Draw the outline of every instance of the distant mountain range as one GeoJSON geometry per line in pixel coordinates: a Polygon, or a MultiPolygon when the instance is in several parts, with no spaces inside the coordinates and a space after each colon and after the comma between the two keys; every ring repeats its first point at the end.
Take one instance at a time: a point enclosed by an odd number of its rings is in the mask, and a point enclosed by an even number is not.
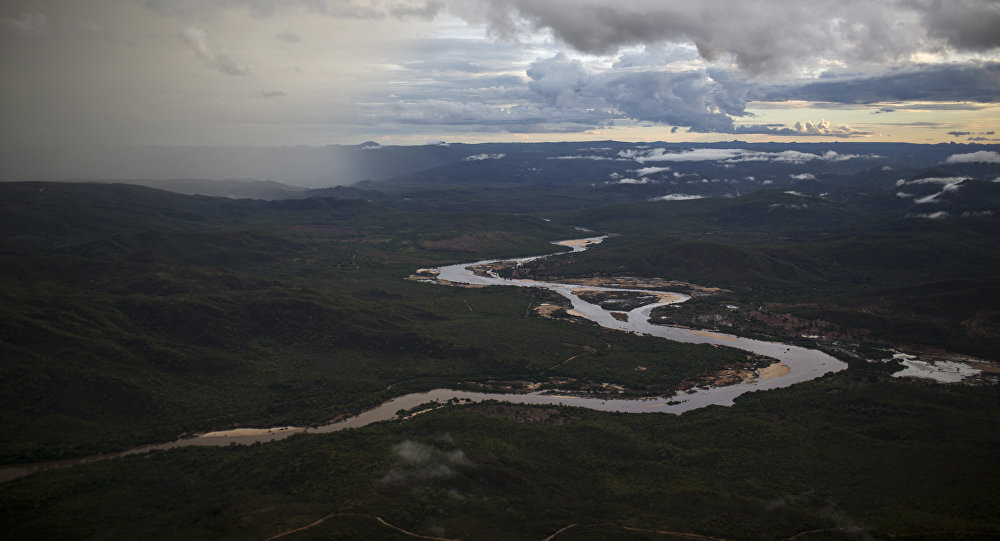
{"type": "Polygon", "coordinates": [[[860,142],[810,143],[748,143],[737,141],[713,143],[632,143],[611,141],[559,143],[490,143],[480,144],[444,143],[416,146],[383,146],[371,140],[360,145],[315,147],[119,147],[70,152],[54,148],[0,148],[0,179],[8,181],[39,180],[86,180],[129,179],[130,183],[171,180],[155,186],[187,193],[211,191],[212,195],[276,198],[308,188],[322,188],[373,180],[383,189],[411,187],[431,183],[453,186],[474,183],[505,185],[562,184],[601,186],[671,186],[707,195],[751,191],[756,183],[782,185],[820,175],[852,175],[866,169],[912,170],[940,166],[976,166],[977,162],[947,163],[952,156],[981,155],[999,160],[1000,145],[872,143],[860,142]],[[267,185],[248,191],[230,179],[265,180],[296,187],[267,185]],[[227,182],[204,187],[189,179],[204,179],[227,182]],[[695,183],[718,183],[713,189],[691,186],[695,183]]]}

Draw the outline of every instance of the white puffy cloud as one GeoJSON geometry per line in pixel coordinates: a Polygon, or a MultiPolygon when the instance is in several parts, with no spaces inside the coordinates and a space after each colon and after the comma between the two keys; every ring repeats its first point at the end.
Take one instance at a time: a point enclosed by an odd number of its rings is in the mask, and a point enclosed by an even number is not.
{"type": "Polygon", "coordinates": [[[979,151],[971,153],[957,154],[952,155],[947,158],[946,163],[1000,163],[1000,153],[993,151],[979,151]]]}
{"type": "Polygon", "coordinates": [[[837,126],[832,126],[826,119],[821,119],[817,124],[810,121],[802,122],[796,122],[793,129],[803,135],[843,136],[857,135],[866,133],[859,130],[855,129],[848,125],[844,124],[837,126]]]}

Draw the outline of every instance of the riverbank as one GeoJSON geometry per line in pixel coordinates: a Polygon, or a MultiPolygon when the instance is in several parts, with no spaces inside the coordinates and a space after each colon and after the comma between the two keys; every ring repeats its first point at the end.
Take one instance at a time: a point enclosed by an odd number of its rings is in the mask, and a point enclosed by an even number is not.
{"type": "MultiPolygon", "coordinates": [[[[452,283],[483,286],[496,285],[545,288],[566,297],[579,315],[606,328],[683,342],[731,346],[754,354],[746,360],[755,365],[768,358],[768,365],[778,361],[789,370],[769,377],[741,377],[747,367],[727,367],[719,373],[701,376],[672,389],[646,398],[623,400],[611,399],[616,395],[625,394],[625,387],[615,382],[600,383],[600,395],[552,395],[539,391],[524,394],[508,393],[484,393],[439,389],[425,393],[412,393],[395,398],[353,417],[313,428],[280,427],[276,428],[240,428],[233,431],[217,431],[194,438],[143,446],[119,453],[66,461],[10,466],[0,470],[0,475],[12,478],[53,467],[63,467],[84,462],[178,447],[260,443],[284,438],[297,433],[322,433],[342,430],[394,419],[398,411],[410,409],[429,402],[500,400],[525,404],[570,405],[604,411],[647,413],[652,411],[678,413],[711,405],[731,405],[736,397],[747,392],[784,387],[845,368],[847,364],[816,350],[713,333],[693,334],[691,330],[656,326],[649,323],[649,313],[658,306],[685,301],[690,297],[667,291],[638,290],[644,294],[654,293],[655,302],[634,307],[623,320],[610,312],[579,297],[582,286],[524,280],[508,280],[489,273],[478,273],[470,269],[490,263],[490,261],[449,266],[431,270],[425,269],[422,274],[452,283]]],[[[603,237],[573,240],[578,249],[598,243],[603,237]]],[[[587,291],[635,292],[631,288],[591,287],[587,291]]]]}

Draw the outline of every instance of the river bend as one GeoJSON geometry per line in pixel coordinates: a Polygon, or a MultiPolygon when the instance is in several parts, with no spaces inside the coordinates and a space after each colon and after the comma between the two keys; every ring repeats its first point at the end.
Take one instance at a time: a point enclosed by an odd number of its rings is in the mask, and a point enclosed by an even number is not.
{"type": "MultiPolygon", "coordinates": [[[[589,408],[594,410],[636,413],[666,412],[676,414],[711,405],[731,406],[736,397],[748,392],[786,387],[846,368],[846,364],[823,352],[793,345],[751,339],[728,334],[657,325],[648,322],[650,313],[657,307],[687,300],[687,296],[666,291],[596,287],[529,280],[503,279],[493,273],[483,276],[470,271],[470,267],[509,260],[489,260],[435,268],[438,280],[470,285],[546,288],[566,297],[578,314],[604,327],[682,342],[717,344],[771,357],[788,367],[787,373],[772,378],[756,378],[742,383],[712,388],[697,388],[675,396],[620,400],[584,397],[549,391],[522,394],[477,392],[442,389],[399,396],[351,418],[315,427],[245,428],[207,433],[196,437],[143,446],[121,452],[57,461],[0,467],[0,483],[39,471],[111,458],[187,446],[225,446],[233,443],[248,444],[278,440],[298,433],[324,433],[365,426],[372,423],[397,419],[396,412],[435,402],[442,404],[455,400],[478,402],[493,400],[532,405],[563,405],[589,408]],[[627,321],[616,319],[608,310],[580,298],[575,292],[584,291],[637,291],[673,296],[669,301],[645,305],[629,311],[627,321]]],[[[602,241],[605,236],[556,243],[579,251],[602,241]]],[[[519,263],[548,256],[517,259],[519,263]]]]}

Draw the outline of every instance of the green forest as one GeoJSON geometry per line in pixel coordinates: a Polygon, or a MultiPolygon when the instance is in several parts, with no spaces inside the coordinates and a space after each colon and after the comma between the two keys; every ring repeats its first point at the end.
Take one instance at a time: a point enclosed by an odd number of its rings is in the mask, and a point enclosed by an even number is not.
{"type": "Polygon", "coordinates": [[[589,194],[568,205],[561,191],[473,188],[461,210],[431,206],[432,191],[366,192],[269,201],[185,195],[125,184],[3,183],[0,187],[0,354],[2,371],[0,460],[8,465],[81,457],[233,427],[310,426],[357,413],[396,396],[438,388],[471,389],[498,382],[559,380],[569,387],[609,383],[656,391],[745,360],[745,351],[616,332],[576,318],[542,318],[531,308],[559,300],[542,289],[450,287],[406,279],[418,269],[452,263],[557,252],[552,241],[598,234],[613,235],[589,251],[537,260],[513,272],[537,279],[628,275],[682,281],[723,290],[661,311],[667,322],[820,348],[848,363],[847,370],[782,389],[745,394],[731,407],[713,406],[679,415],[607,413],[567,407],[488,403],[451,405],[398,421],[250,446],[175,449],[45,471],[0,484],[6,537],[14,539],[360,539],[550,539],[834,539],[887,538],[972,539],[1000,536],[1000,472],[993,457],[1000,435],[1000,399],[994,379],[950,385],[891,376],[901,365],[877,361],[900,349],[916,353],[969,355],[995,364],[998,345],[996,217],[950,222],[906,219],[905,212],[848,197],[815,199],[816,214],[779,216],[769,209],[803,198],[768,190],[743,197],[605,205],[589,194]],[[536,206],[529,214],[496,211],[518,199],[536,206]],[[818,325],[830,332],[823,340],[801,336],[818,325]],[[798,327],[773,325],[764,315],[796,320],[798,327]]]}

